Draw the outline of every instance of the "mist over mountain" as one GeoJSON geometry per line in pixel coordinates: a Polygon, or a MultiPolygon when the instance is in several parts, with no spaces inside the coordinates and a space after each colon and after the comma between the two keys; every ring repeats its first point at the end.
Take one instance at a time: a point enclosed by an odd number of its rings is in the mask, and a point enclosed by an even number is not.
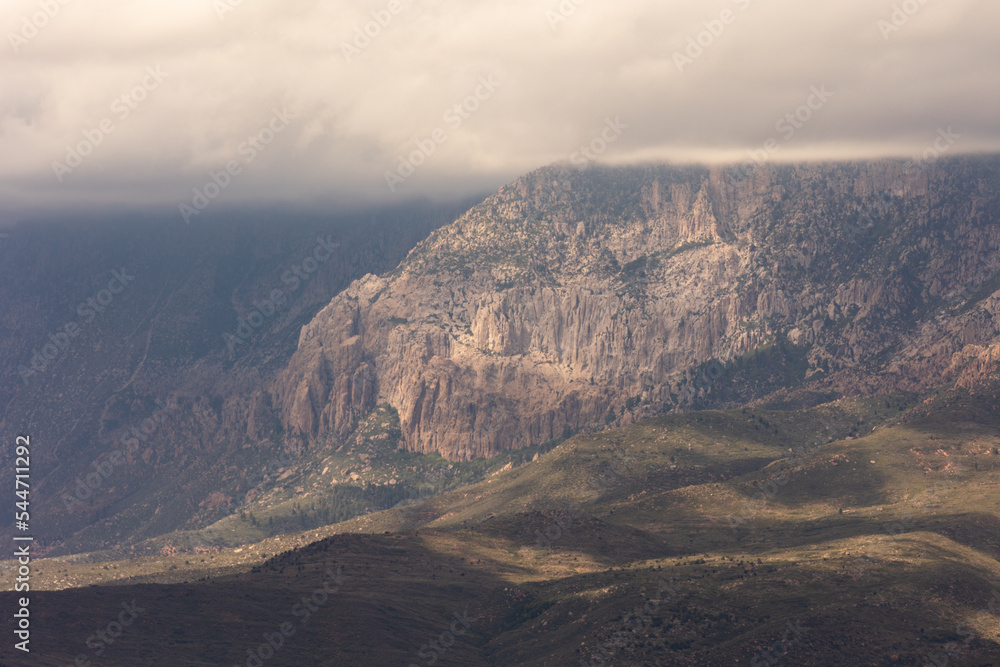
{"type": "Polygon", "coordinates": [[[0,11],[0,487],[0,574],[0,666],[449,667],[1000,666],[1000,83],[1000,3],[980,0],[586,2],[582,0],[285,1],[4,0],[0,11]]]}
{"type": "MultiPolygon", "coordinates": [[[[37,647],[60,665],[96,649],[88,637],[91,609],[115,616],[110,600],[123,595],[133,617],[107,664],[435,664],[766,664],[788,653],[795,665],[908,664],[957,655],[984,666],[1000,654],[992,590],[1000,586],[996,486],[1000,435],[1000,156],[988,155],[921,161],[884,160],[741,166],[546,166],[481,199],[316,215],[288,209],[217,215],[196,224],[137,218],[22,223],[2,241],[3,429],[31,433],[37,647]]],[[[17,448],[4,441],[0,457],[12,466],[17,448]]]]}
{"type": "MultiPolygon", "coordinates": [[[[0,357],[2,426],[10,431],[29,432],[46,445],[35,452],[34,476],[40,491],[35,512],[50,519],[37,537],[42,545],[57,543],[92,522],[131,509],[148,494],[169,488],[174,499],[179,489],[213,474],[212,464],[220,455],[242,445],[249,425],[273,421],[265,413],[253,418],[253,406],[266,399],[263,388],[292,352],[299,331],[340,289],[366,273],[390,270],[421,238],[468,206],[415,203],[402,207],[325,215],[282,208],[217,214],[188,226],[175,217],[135,214],[99,219],[35,220],[11,229],[1,245],[2,298],[0,357]],[[239,397],[241,407],[224,412],[223,405],[239,397]]],[[[196,512],[203,496],[182,501],[185,518],[196,512]]],[[[146,529],[165,531],[177,527],[169,523],[146,529]]],[[[160,499],[149,505],[150,513],[168,500],[160,499]]],[[[4,442],[4,460],[14,451],[4,442]]],[[[115,533],[124,536],[120,522],[115,533]]]]}
{"type": "Polygon", "coordinates": [[[525,176],[468,209],[421,205],[327,219],[268,213],[256,219],[219,219],[202,226],[120,220],[96,225],[36,224],[17,229],[7,241],[5,347],[4,419],[53,444],[36,455],[39,484],[46,493],[37,510],[47,521],[41,544],[90,549],[133,543],[181,528],[198,528],[238,509],[274,483],[273,474],[249,475],[244,460],[305,456],[352,441],[354,431],[388,408],[399,417],[394,443],[403,451],[469,461],[670,412],[758,404],[806,407],[841,397],[921,391],[964,378],[997,357],[998,158],[969,156],[927,165],[888,161],[726,168],[652,166],[584,169],[553,166],[525,176]]]}

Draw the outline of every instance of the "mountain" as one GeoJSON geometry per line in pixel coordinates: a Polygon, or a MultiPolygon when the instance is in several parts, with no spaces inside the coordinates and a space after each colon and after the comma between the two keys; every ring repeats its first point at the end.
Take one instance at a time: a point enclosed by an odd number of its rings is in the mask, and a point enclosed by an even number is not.
{"type": "MultiPolygon", "coordinates": [[[[1000,436],[1000,283],[998,279],[1000,156],[967,156],[923,164],[889,161],[727,168],[653,166],[540,169],[472,207],[419,206],[326,219],[233,219],[193,229],[120,221],[85,227],[24,225],[1,246],[3,428],[32,435],[32,663],[296,665],[690,665],[749,664],[988,665],[1000,663],[1000,436]]],[[[13,463],[12,442],[3,442],[0,459],[13,463]]],[[[5,651],[0,666],[29,663],[5,651]]]]}
{"type": "Polygon", "coordinates": [[[741,405],[762,400],[805,406],[839,396],[921,390],[956,377],[971,363],[993,367],[998,352],[1000,267],[1000,157],[958,157],[931,163],[893,161],[713,168],[660,166],[576,169],[545,168],[517,180],[418,244],[392,273],[357,279],[302,329],[296,352],[275,383],[274,398],[287,438],[345,437],[377,405],[388,404],[399,412],[403,446],[411,452],[438,453],[451,460],[471,460],[613,424],[621,425],[670,410],[741,405]]]}
{"type": "MultiPolygon", "coordinates": [[[[443,205],[415,202],[403,206],[325,214],[279,208],[253,211],[218,211],[188,226],[176,217],[139,213],[95,218],[29,220],[11,230],[0,249],[0,426],[6,433],[29,434],[39,444],[32,459],[33,506],[41,549],[59,547],[86,551],[211,521],[232,510],[223,499],[238,477],[250,477],[256,466],[242,459],[276,459],[280,454],[280,436],[272,436],[276,423],[265,387],[287,363],[301,327],[351,281],[370,272],[390,271],[419,240],[469,207],[467,202],[443,205]]],[[[0,462],[14,466],[14,437],[0,443],[0,462]]],[[[11,530],[13,506],[5,508],[4,536],[11,530]]]]}

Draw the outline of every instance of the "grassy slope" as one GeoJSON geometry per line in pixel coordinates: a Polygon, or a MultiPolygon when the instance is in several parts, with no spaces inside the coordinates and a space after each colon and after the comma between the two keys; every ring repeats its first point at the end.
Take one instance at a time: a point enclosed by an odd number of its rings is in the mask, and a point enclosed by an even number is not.
{"type": "Polygon", "coordinates": [[[593,664],[692,665],[746,664],[797,624],[804,633],[786,647],[785,665],[925,665],[935,653],[965,665],[1000,664],[1000,596],[991,610],[992,590],[1000,590],[1000,449],[1000,422],[995,397],[948,393],[904,411],[884,398],[833,403],[804,411],[701,412],[660,418],[617,430],[572,438],[535,461],[426,501],[303,533],[277,536],[239,549],[98,564],[79,557],[39,561],[38,583],[56,588],[99,581],[116,585],[34,593],[38,664],[65,664],[85,647],[86,636],[112,619],[121,601],[135,599],[148,610],[101,658],[100,664],[246,664],[246,651],[287,619],[298,629],[267,665],[347,665],[428,664],[430,653],[418,651],[445,630],[456,611],[476,617],[471,629],[435,660],[436,665],[569,665],[593,658],[593,664]],[[290,611],[296,600],[318,588],[327,569],[339,565],[350,579],[304,626],[290,611]],[[645,603],[648,615],[639,630],[623,616],[645,603]]]}

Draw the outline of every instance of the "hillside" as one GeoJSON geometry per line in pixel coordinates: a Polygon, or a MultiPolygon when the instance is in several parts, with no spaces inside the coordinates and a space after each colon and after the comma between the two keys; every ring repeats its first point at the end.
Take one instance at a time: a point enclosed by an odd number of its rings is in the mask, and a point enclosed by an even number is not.
{"type": "Polygon", "coordinates": [[[954,387],[927,395],[844,400],[796,411],[745,409],[665,416],[597,434],[575,436],[536,459],[432,499],[313,531],[271,539],[253,547],[95,563],[76,557],[45,560],[38,566],[53,592],[37,594],[39,647],[54,665],[68,662],[98,621],[132,599],[147,610],[102,658],[102,664],[241,664],[284,621],[297,630],[267,662],[276,665],[321,664],[559,665],[574,664],[711,665],[767,660],[770,646],[796,665],[923,665],[943,657],[980,667],[1000,661],[1000,495],[1000,418],[996,375],[971,390],[954,387]],[[332,579],[330,596],[305,619],[294,605],[332,579]],[[469,623],[455,626],[454,643],[445,635],[457,614],[469,623]]]}
{"type": "MultiPolygon", "coordinates": [[[[301,328],[349,282],[370,272],[391,270],[419,240],[468,206],[413,204],[404,207],[327,215],[281,209],[217,213],[188,227],[176,218],[134,215],[95,219],[32,220],[10,230],[0,247],[0,423],[4,433],[28,433],[39,445],[32,460],[33,508],[41,550],[69,542],[77,550],[90,550],[184,527],[200,526],[231,510],[212,493],[231,494],[230,488],[248,484],[257,466],[281,457],[280,428],[264,388],[286,364],[301,328]],[[83,536],[76,533],[102,521],[105,525],[83,536]],[[111,282],[114,273],[121,274],[126,283],[111,282]]],[[[13,469],[13,437],[0,442],[0,463],[13,469]]],[[[2,535],[9,534],[12,506],[5,507],[2,535]]]]}
{"type": "Polygon", "coordinates": [[[297,350],[273,390],[287,437],[344,436],[378,404],[389,404],[399,412],[405,448],[464,461],[555,439],[569,432],[628,423],[670,410],[741,405],[770,396],[804,406],[839,396],[924,390],[955,371],[955,355],[968,346],[997,344],[1000,277],[1000,157],[958,157],[924,166],[891,161],[758,167],[754,170],[657,166],[566,170],[550,166],[519,179],[420,243],[392,273],[355,280],[302,330],[297,350]]]}
{"type": "MultiPolygon", "coordinates": [[[[40,487],[40,548],[58,554],[106,550],[170,553],[179,534],[219,523],[229,546],[325,525],[471,483],[547,450],[569,436],[697,408],[805,408],[841,397],[924,392],[944,381],[972,387],[1000,361],[996,157],[961,157],[918,167],[892,161],[761,167],[753,171],[655,166],[566,170],[551,166],[524,177],[454,219],[443,206],[384,211],[359,227],[358,218],[290,224],[229,222],[186,231],[109,223],[105,231],[71,234],[48,252],[66,277],[88,276],[75,292],[49,304],[54,283],[31,283],[49,267],[10,263],[8,290],[20,319],[4,357],[10,375],[78,301],[100,287],[101,266],[147,267],[46,371],[8,386],[3,423],[46,442],[35,471],[40,487]],[[340,244],[307,282],[294,276],[321,233],[340,244]],[[276,292],[288,299],[271,316],[250,320],[276,292]],[[72,250],[103,244],[95,259],[72,250]]],[[[40,244],[27,230],[8,239],[7,252],[40,244]]]]}

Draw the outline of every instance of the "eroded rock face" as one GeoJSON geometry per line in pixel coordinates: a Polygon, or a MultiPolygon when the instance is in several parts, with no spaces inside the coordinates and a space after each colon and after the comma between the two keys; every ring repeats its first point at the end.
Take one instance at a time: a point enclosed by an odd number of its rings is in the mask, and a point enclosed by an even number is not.
{"type": "MultiPolygon", "coordinates": [[[[962,158],[914,169],[899,161],[759,168],[747,174],[731,169],[655,167],[569,171],[548,167],[514,182],[420,244],[393,273],[357,280],[302,329],[297,352],[274,386],[275,402],[289,433],[343,435],[378,403],[388,402],[399,410],[407,448],[468,460],[552,439],[566,431],[633,419],[697,400],[684,386],[696,367],[712,360],[727,364],[765,345],[788,342],[803,359],[802,380],[841,393],[915,388],[938,382],[965,345],[988,345],[998,337],[1000,308],[994,296],[1000,245],[1000,159],[962,158]]],[[[745,400],[775,389],[745,381],[737,393],[745,400]]]]}

